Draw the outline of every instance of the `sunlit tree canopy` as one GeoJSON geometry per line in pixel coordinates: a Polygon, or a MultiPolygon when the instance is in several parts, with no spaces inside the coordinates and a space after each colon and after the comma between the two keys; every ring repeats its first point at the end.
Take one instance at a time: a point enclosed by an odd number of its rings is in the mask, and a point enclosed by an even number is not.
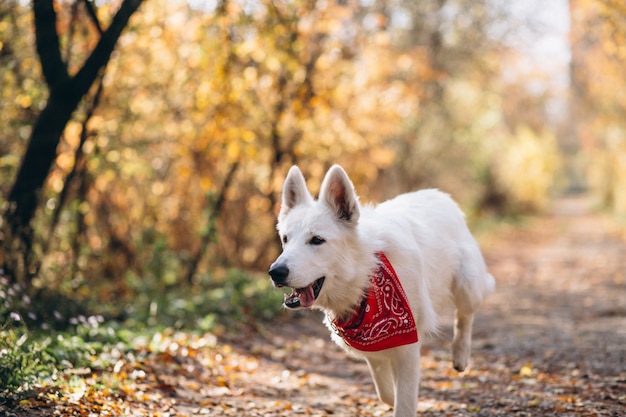
{"type": "MultiPolygon", "coordinates": [[[[196,285],[231,267],[263,271],[278,251],[274,228],[282,180],[291,164],[300,164],[315,191],[326,168],[340,162],[352,177],[363,201],[376,201],[420,187],[438,187],[456,196],[472,220],[488,215],[517,214],[545,209],[557,189],[593,187],[611,207],[625,210],[624,84],[625,32],[622,3],[610,0],[572,0],[569,46],[563,32],[565,62],[536,62],[526,46],[550,31],[552,8],[533,20],[541,7],[489,1],[272,1],[92,0],[23,2],[11,0],[0,5],[0,71],[2,75],[0,162],[3,210],[3,271],[13,279],[38,288],[52,286],[87,296],[86,288],[104,287],[98,297],[129,297],[146,284],[164,288],[182,282],[196,285]],[[71,107],[61,87],[73,92],[83,73],[126,8],[133,7],[111,49],[71,107]],[[51,164],[37,165],[41,184],[31,181],[35,171],[24,165],[38,137],[56,119],[49,108],[66,110],[67,120],[41,153],[51,164]],[[20,199],[31,202],[32,210],[24,210],[20,199]]],[[[570,21],[565,3],[556,9],[562,22],[570,21]]]]}

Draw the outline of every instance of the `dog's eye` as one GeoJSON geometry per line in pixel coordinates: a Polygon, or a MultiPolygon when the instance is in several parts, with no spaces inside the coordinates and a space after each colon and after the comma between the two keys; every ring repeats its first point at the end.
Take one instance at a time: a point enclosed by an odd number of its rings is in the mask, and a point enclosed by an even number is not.
{"type": "Polygon", "coordinates": [[[324,239],[318,236],[314,236],[310,239],[309,243],[312,245],[320,245],[324,243],[325,241],[324,239]]]}
{"type": "Polygon", "coordinates": [[[286,235],[282,237],[282,243],[285,244],[287,243],[288,239],[288,238],[286,235]]]}

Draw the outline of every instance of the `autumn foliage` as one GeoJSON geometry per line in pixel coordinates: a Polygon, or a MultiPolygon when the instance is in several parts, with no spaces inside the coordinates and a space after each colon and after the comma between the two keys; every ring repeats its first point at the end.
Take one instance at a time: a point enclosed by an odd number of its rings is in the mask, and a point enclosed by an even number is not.
{"type": "MultiPolygon", "coordinates": [[[[263,272],[278,249],[273,229],[282,179],[289,166],[298,163],[315,185],[329,164],[340,162],[351,175],[364,201],[379,200],[420,187],[439,187],[459,199],[471,220],[487,215],[517,214],[545,209],[553,192],[587,167],[595,174],[581,180],[599,189],[609,204],[622,208],[623,100],[612,91],[623,91],[623,26],[609,11],[622,6],[610,1],[572,1],[573,86],[580,87],[569,112],[549,113],[548,104],[555,100],[567,109],[567,91],[549,85],[538,93],[531,84],[549,77],[540,70],[510,76],[521,55],[510,40],[524,23],[510,9],[485,2],[341,2],[294,1],[214,2],[149,0],[144,2],[125,27],[110,58],[66,124],[42,188],[36,189],[37,209],[23,233],[12,233],[10,216],[3,219],[1,260],[8,282],[18,283],[29,292],[66,294],[80,304],[87,300],[113,304],[130,300],[138,294],[158,294],[180,284],[196,286],[222,282],[230,267],[263,272]],[[596,108],[579,120],[569,117],[581,108],[596,108]],[[596,82],[601,72],[608,82],[596,82]]],[[[36,52],[33,12],[20,1],[2,3],[0,52],[2,132],[0,139],[3,211],[8,216],[22,158],[52,91],[41,71],[48,55],[36,52]]],[[[53,2],[60,55],[68,74],[78,74],[124,2],[53,2]]]]}
{"type": "MultiPolygon", "coordinates": [[[[348,171],[364,204],[418,188],[439,187],[460,202],[472,227],[549,210],[556,193],[591,191],[594,207],[626,214],[626,10],[623,0],[572,0],[555,14],[555,2],[493,2],[485,0],[332,0],[255,1],[233,0],[1,0],[0,5],[0,391],[0,414],[6,410],[48,410],[62,403],[75,415],[127,413],[139,404],[148,416],[173,409],[180,398],[175,385],[191,392],[195,412],[238,415],[254,407],[257,396],[279,397],[295,387],[319,388],[321,383],[306,372],[284,373],[280,364],[287,355],[297,369],[304,361],[298,341],[274,351],[283,342],[256,324],[280,314],[281,293],[271,290],[265,271],[280,249],[274,228],[283,178],[292,164],[298,164],[315,190],[328,166],[338,162],[348,171]],[[551,32],[560,12],[570,32],[561,32],[564,59],[534,56],[530,50],[551,32]],[[260,357],[275,376],[263,392],[255,387],[260,357]],[[215,340],[214,335],[233,337],[241,350],[215,340]],[[197,385],[208,386],[198,403],[197,385]],[[222,401],[221,395],[236,397],[231,403],[222,401]]],[[[447,390],[458,396],[468,388],[485,397],[487,381],[496,396],[489,409],[538,407],[547,412],[582,411],[601,392],[617,406],[624,405],[623,374],[598,383],[605,371],[578,372],[585,367],[570,361],[566,375],[550,369],[569,348],[541,350],[546,370],[514,360],[521,343],[501,327],[502,338],[514,345],[504,360],[494,353],[463,387],[433,379],[431,392],[445,392],[432,414],[445,409],[447,390]],[[533,385],[538,393],[504,404],[501,398],[533,385]],[[538,402],[546,388],[557,386],[550,401],[538,402]]],[[[527,259],[510,261],[511,254],[521,254],[513,237],[510,251],[492,261],[507,278],[511,296],[492,308],[494,317],[516,304],[525,270],[551,290],[544,279],[579,274],[581,283],[600,277],[608,298],[618,300],[623,279],[621,264],[604,263],[606,247],[587,265],[581,256],[559,262],[573,271],[545,272],[527,259]],[[611,265],[611,274],[596,275],[611,265]]],[[[348,396],[332,402],[339,413],[357,409],[365,415],[383,414],[374,398],[348,396]]],[[[309,412],[308,400],[291,398],[264,403],[267,413],[309,412]]],[[[624,314],[617,308],[596,317],[619,320],[624,314]]],[[[543,344],[553,346],[552,331],[560,326],[549,323],[543,344]]],[[[572,316],[589,314],[588,297],[576,304],[585,308],[572,316]]],[[[523,238],[533,243],[544,230],[539,228],[523,238]]],[[[479,405],[462,406],[463,413],[479,413],[479,405]]],[[[535,281],[521,294],[529,297],[535,281]]],[[[620,239],[610,246],[619,254],[620,239]]],[[[588,242],[581,234],[571,241],[588,242]]],[[[515,318],[528,316],[523,307],[515,318]]]]}

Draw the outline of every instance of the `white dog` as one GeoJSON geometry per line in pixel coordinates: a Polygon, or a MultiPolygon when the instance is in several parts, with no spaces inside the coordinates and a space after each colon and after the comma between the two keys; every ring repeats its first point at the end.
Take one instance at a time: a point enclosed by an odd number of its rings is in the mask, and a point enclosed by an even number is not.
{"type": "Polygon", "coordinates": [[[283,186],[282,201],[277,227],[283,246],[283,252],[271,266],[269,272],[275,287],[292,287],[292,293],[285,295],[284,305],[289,309],[314,308],[323,310],[334,340],[348,352],[364,358],[368,364],[380,399],[394,408],[394,417],[415,416],[418,400],[421,336],[438,332],[438,314],[451,300],[456,308],[452,349],[454,368],[461,371],[466,368],[469,357],[474,312],[487,294],[495,289],[495,280],[487,271],[482,255],[465,222],[463,213],[448,195],[436,190],[426,190],[404,194],[374,207],[360,206],[352,184],[344,170],[336,164],[325,175],[318,201],[309,194],[302,172],[295,166],[290,169],[283,186]]]}

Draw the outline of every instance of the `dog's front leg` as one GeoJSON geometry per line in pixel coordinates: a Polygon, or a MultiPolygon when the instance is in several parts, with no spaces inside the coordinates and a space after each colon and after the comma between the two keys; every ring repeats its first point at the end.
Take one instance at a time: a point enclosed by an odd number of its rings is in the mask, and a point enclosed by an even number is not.
{"type": "Polygon", "coordinates": [[[394,417],[400,417],[415,416],[417,408],[419,390],[420,368],[420,347],[421,343],[407,345],[393,349],[393,354],[391,358],[391,366],[394,377],[394,417]]]}
{"type": "Polygon", "coordinates": [[[395,399],[395,379],[393,370],[391,364],[391,360],[387,358],[379,359],[366,358],[369,369],[375,384],[377,394],[380,400],[393,407],[395,399]]]}

